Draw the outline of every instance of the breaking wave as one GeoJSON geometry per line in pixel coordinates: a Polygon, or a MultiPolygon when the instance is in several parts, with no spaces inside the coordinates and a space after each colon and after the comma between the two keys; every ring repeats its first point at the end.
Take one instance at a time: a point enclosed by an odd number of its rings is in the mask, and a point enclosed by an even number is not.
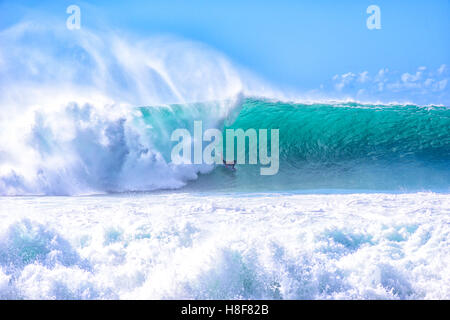
{"type": "Polygon", "coordinates": [[[2,110],[0,118],[0,195],[44,194],[49,195],[63,195],[168,189],[184,187],[205,190],[307,190],[316,189],[419,190],[448,191],[450,178],[450,111],[447,107],[404,105],[371,105],[352,103],[319,103],[305,104],[288,102],[256,78],[232,65],[224,56],[208,47],[181,39],[162,37],[139,39],[111,32],[102,34],[84,30],[77,33],[69,33],[29,22],[16,25],[0,33],[0,103],[2,110]],[[168,156],[174,143],[170,141],[170,133],[177,128],[192,128],[193,120],[202,120],[205,128],[280,128],[280,172],[273,177],[261,177],[257,166],[241,165],[236,175],[208,165],[174,165],[168,156]]]}

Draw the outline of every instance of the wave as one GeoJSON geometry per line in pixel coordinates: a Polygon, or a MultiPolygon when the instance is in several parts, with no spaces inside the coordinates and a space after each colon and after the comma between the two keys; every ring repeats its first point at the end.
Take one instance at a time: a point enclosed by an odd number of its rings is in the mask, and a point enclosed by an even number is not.
{"type": "Polygon", "coordinates": [[[110,191],[147,190],[162,188],[177,188],[185,184],[187,180],[196,178],[198,172],[203,172],[206,168],[182,168],[169,164],[161,158],[161,152],[147,140],[142,127],[137,126],[134,121],[135,107],[145,105],[167,105],[181,103],[187,106],[193,101],[214,101],[215,114],[211,121],[219,121],[231,112],[245,87],[238,72],[223,55],[201,44],[173,37],[158,37],[138,38],[116,32],[94,32],[84,28],[78,32],[70,32],[52,27],[58,24],[27,21],[13,26],[0,32],[0,105],[2,109],[0,117],[0,194],[18,195],[25,194],[69,194],[102,193],[110,191]]]}
{"type": "Polygon", "coordinates": [[[139,107],[126,114],[116,115],[112,112],[101,113],[90,105],[80,106],[73,103],[57,114],[36,112],[23,146],[12,151],[27,150],[29,158],[17,163],[10,150],[3,149],[1,160],[2,167],[10,166],[10,174],[3,174],[0,180],[0,189],[3,194],[71,194],[103,192],[144,191],[160,189],[176,189],[188,185],[186,190],[215,191],[250,191],[352,189],[411,191],[423,190],[448,191],[450,178],[450,109],[444,107],[392,106],[349,104],[328,105],[322,104],[305,105],[246,98],[231,101],[147,107],[139,107]],[[180,127],[193,131],[193,123],[201,119],[205,128],[236,129],[279,129],[280,171],[274,176],[260,176],[259,165],[240,164],[236,173],[211,165],[174,165],[169,157],[176,142],[171,141],[171,133],[180,127]]]}
{"type": "Polygon", "coordinates": [[[225,170],[219,170],[195,183],[192,188],[202,189],[241,190],[245,191],[260,190],[264,191],[277,190],[322,190],[337,189],[354,190],[415,191],[422,190],[449,191],[450,173],[448,169],[450,163],[450,111],[447,107],[431,106],[426,107],[411,105],[365,105],[354,103],[332,104],[297,104],[254,99],[247,99],[243,105],[239,115],[233,124],[225,127],[234,129],[265,128],[279,129],[280,169],[279,174],[272,176],[260,176],[258,167],[253,165],[237,165],[238,173],[230,174],[225,170]]]}
{"type": "Polygon", "coordinates": [[[0,195],[42,194],[47,195],[65,195],[186,188],[190,190],[315,190],[319,189],[416,190],[448,191],[450,178],[448,169],[450,162],[450,110],[444,106],[386,105],[367,105],[351,102],[317,103],[293,103],[282,100],[284,96],[249,73],[231,64],[225,56],[206,46],[181,39],[166,37],[139,39],[112,32],[100,33],[84,29],[77,33],[63,31],[27,21],[0,32],[0,104],[3,108],[0,117],[0,195]],[[172,131],[179,128],[192,130],[194,120],[202,120],[205,128],[280,129],[280,172],[272,177],[259,176],[259,165],[240,165],[235,174],[210,165],[176,165],[170,161],[170,151],[174,144],[169,138],[172,131]]]}

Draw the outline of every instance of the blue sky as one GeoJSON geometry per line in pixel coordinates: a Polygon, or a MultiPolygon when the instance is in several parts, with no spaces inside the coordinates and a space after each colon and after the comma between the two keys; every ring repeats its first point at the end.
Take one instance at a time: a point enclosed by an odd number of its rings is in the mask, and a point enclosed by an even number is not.
{"type": "Polygon", "coordinates": [[[24,1],[21,5],[14,1],[2,1],[0,5],[0,28],[4,28],[20,20],[41,15],[50,15],[64,21],[67,17],[65,10],[70,3],[80,5],[82,16],[82,25],[93,28],[106,26],[145,35],[168,33],[205,43],[227,55],[234,63],[244,66],[271,82],[305,90],[317,88],[338,75],[337,79],[350,72],[356,76],[365,71],[374,76],[386,68],[391,72],[398,72],[399,82],[405,73],[416,75],[424,66],[428,70],[438,70],[443,65],[450,66],[450,0],[425,1],[373,0],[333,1],[329,0],[299,1],[280,0],[276,1],[253,0],[243,1],[181,0],[147,1],[73,1],[24,1]],[[367,7],[373,3],[381,8],[381,30],[370,30],[366,27],[367,7]]]}

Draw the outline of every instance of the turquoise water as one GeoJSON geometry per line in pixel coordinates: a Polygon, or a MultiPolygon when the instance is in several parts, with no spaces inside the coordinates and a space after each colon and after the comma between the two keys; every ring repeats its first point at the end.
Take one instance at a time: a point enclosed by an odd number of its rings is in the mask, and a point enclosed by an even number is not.
{"type": "MultiPolygon", "coordinates": [[[[246,99],[226,123],[212,124],[221,127],[226,141],[225,129],[279,129],[280,166],[278,174],[271,176],[260,176],[260,164],[254,165],[248,164],[248,151],[245,164],[237,165],[237,171],[233,172],[220,166],[211,172],[200,176],[196,181],[191,181],[186,188],[192,190],[248,191],[355,190],[375,190],[407,192],[428,190],[448,192],[450,186],[450,111],[447,107],[404,105],[364,105],[355,103],[335,104],[299,104],[252,99],[246,99]]],[[[180,105],[169,108],[142,108],[143,119],[152,126],[153,135],[157,148],[162,151],[166,158],[170,158],[170,149],[176,142],[170,142],[169,132],[180,127],[187,128],[191,133],[193,129],[193,119],[202,120],[205,128],[211,127],[212,114],[219,112],[218,106],[198,104],[189,108],[180,105]],[[162,140],[160,132],[167,132],[162,140]]]]}

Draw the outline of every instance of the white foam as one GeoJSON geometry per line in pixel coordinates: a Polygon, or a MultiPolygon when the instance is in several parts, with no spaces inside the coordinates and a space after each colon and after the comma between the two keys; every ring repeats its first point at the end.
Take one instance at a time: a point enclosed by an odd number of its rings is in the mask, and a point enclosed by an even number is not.
{"type": "Polygon", "coordinates": [[[2,198],[0,205],[0,294],[1,298],[86,299],[222,298],[345,299],[450,299],[450,293],[450,242],[450,196],[446,194],[420,193],[413,194],[284,195],[210,196],[167,193],[148,195],[80,197],[28,197],[2,198]]]}

